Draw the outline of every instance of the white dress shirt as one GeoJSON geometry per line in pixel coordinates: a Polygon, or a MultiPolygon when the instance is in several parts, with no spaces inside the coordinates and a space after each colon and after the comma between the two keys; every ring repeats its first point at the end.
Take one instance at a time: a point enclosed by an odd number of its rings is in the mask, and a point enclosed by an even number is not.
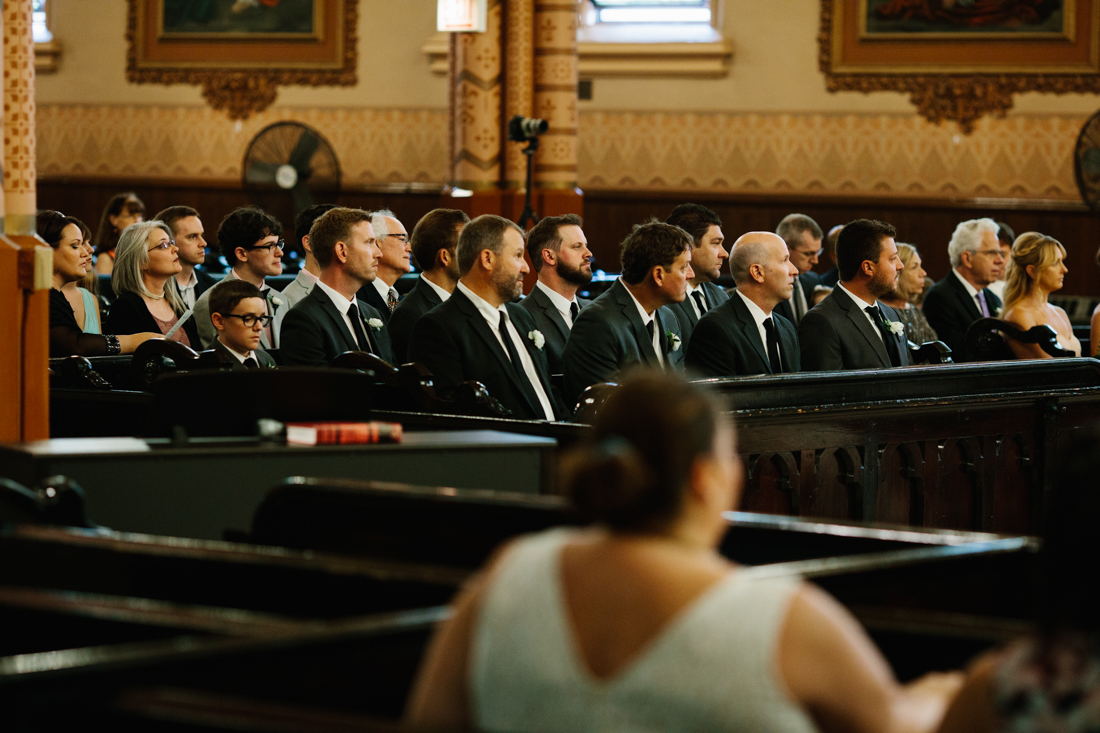
{"type": "MultiPolygon", "coordinates": [[[[852,299],[855,304],[859,307],[868,321],[871,325],[874,332],[879,335],[880,339],[885,344],[884,338],[875,321],[866,310],[867,307],[873,306],[877,306],[877,301],[870,303],[857,296],[844,287],[842,283],[838,282],[838,287],[852,299]]],[[[885,320],[885,314],[883,316],[885,320]]]]}
{"type": "Polygon", "coordinates": [[[221,342],[219,337],[219,343],[237,359],[242,365],[248,358],[252,358],[258,362],[258,359],[255,359],[255,352],[251,351],[243,355],[227,345],[223,342],[221,342]]]}
{"type": "Polygon", "coordinates": [[[446,302],[452,294],[422,275],[421,273],[420,279],[428,285],[440,298],[442,302],[446,302]]]}
{"type": "MultiPolygon", "coordinates": [[[[958,270],[953,268],[951,271],[954,275],[962,284],[972,299],[979,312],[982,313],[982,305],[978,297],[980,292],[959,273],[958,270]]],[[[990,315],[993,315],[992,311],[987,300],[986,306],[990,311],[990,315]]]]}
{"type": "MultiPolygon", "coordinates": [[[[510,317],[507,317],[507,330],[520,360],[523,369],[542,407],[548,421],[556,420],[553,407],[543,387],[528,350],[510,317]]],[[[500,334],[500,319],[502,314],[507,315],[504,305],[496,308],[476,294],[460,281],[457,286],[475,306],[486,321],[507,357],[508,351],[500,334]]]]}
{"type": "Polygon", "coordinates": [[[697,301],[693,296],[694,292],[699,292],[702,294],[704,302],[706,302],[706,295],[702,283],[698,286],[692,286],[689,282],[687,289],[687,293],[686,297],[695,313],[697,318],[701,318],[703,314],[699,309],[697,301]]]}
{"type": "Polygon", "coordinates": [[[575,295],[572,300],[568,300],[563,296],[542,283],[541,281],[536,281],[536,286],[549,297],[556,310],[560,313],[568,328],[571,330],[573,325],[572,320],[571,306],[574,302],[578,304],[575,295]]]}
{"type": "MultiPolygon", "coordinates": [[[[647,313],[644,308],[626,285],[620,276],[620,281],[630,295],[638,309],[640,315],[644,326],[648,329],[648,324],[655,319],[655,315],[647,313]]],[[[652,345],[660,364],[665,366],[665,358],[661,348],[659,320],[653,330],[653,338],[652,345]]]]}
{"type": "MultiPolygon", "coordinates": [[[[778,339],[778,328],[774,321],[771,314],[766,314],[757,304],[747,297],[739,290],[735,290],[736,294],[740,296],[750,313],[757,326],[760,339],[766,355],[768,350],[767,333],[764,325],[764,321],[771,320],[775,329],[778,339]]],[[[779,356],[782,364],[782,356],[780,351],[779,356]]]]}
{"type": "MultiPolygon", "coordinates": [[[[356,330],[353,325],[349,312],[353,302],[343,295],[319,280],[318,280],[315,287],[318,288],[328,296],[336,307],[340,312],[354,342],[358,345],[360,350],[371,351],[370,345],[366,345],[359,343],[356,330]]],[[[370,327],[363,323],[364,331],[370,327]]],[[[364,314],[360,313],[360,318],[364,317],[364,314]]]]}
{"type": "Polygon", "coordinates": [[[389,294],[392,289],[396,293],[396,289],[388,285],[377,276],[372,282],[373,285],[380,295],[384,303],[388,303],[389,294]]]}
{"type": "Polygon", "coordinates": [[[194,268],[192,268],[190,278],[186,286],[179,286],[177,280],[177,286],[181,297],[188,309],[193,309],[196,301],[196,289],[198,280],[194,268]]]}

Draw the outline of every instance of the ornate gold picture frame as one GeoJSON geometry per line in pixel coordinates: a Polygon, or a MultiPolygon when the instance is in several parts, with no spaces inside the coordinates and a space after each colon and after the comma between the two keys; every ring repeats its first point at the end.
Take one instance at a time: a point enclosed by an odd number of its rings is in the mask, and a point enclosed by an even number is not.
{"type": "Polygon", "coordinates": [[[1003,0],[999,3],[972,4],[889,0],[822,0],[819,42],[820,65],[830,91],[898,91],[908,93],[919,114],[934,123],[952,119],[968,134],[978,119],[987,114],[1002,116],[1013,106],[1013,93],[1029,91],[1064,93],[1100,91],[1100,0],[1062,0],[1039,3],[1034,0],[1003,0]],[[987,15],[980,17],[962,15],[977,7],[987,15]],[[957,8],[954,16],[946,8],[957,8]]]}
{"type": "Polygon", "coordinates": [[[178,0],[128,0],[128,44],[127,79],[133,83],[202,84],[204,97],[213,108],[226,111],[231,119],[243,120],[273,104],[279,85],[348,86],[356,84],[358,0],[206,0],[200,4],[204,12],[182,16],[197,4],[178,0]]]}

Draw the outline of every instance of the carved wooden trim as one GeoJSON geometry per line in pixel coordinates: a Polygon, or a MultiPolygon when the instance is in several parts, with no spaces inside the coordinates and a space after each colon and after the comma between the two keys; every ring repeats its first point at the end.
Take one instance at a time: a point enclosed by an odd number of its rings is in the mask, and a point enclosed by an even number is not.
{"type": "Polygon", "coordinates": [[[202,84],[204,98],[213,109],[223,111],[233,120],[244,120],[270,106],[276,100],[278,87],[282,85],[323,86],[354,86],[357,82],[357,46],[358,0],[343,0],[344,36],[342,47],[342,66],[337,69],[317,69],[285,60],[266,68],[224,66],[144,67],[138,59],[138,4],[144,0],[129,0],[127,30],[127,80],[133,83],[176,84],[202,84]]]}
{"type": "Polygon", "coordinates": [[[1100,73],[1048,73],[1040,70],[1033,73],[1006,73],[894,72],[874,73],[834,72],[833,48],[834,0],[821,0],[821,19],[819,37],[819,68],[825,76],[828,92],[855,91],[866,93],[878,91],[896,91],[906,93],[920,115],[929,121],[937,124],[947,120],[956,122],[964,134],[971,134],[977,121],[987,115],[1002,117],[1014,106],[1014,94],[1032,91],[1059,94],[1100,92],[1100,73]]]}

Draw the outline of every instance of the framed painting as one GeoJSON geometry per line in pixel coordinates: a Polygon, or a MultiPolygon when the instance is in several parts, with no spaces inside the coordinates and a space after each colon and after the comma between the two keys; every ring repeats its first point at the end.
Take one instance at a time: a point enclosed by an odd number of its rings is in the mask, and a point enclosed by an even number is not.
{"type": "Polygon", "coordinates": [[[204,97],[216,109],[225,110],[232,119],[244,119],[274,102],[279,85],[295,84],[313,86],[355,84],[357,54],[356,37],[358,0],[129,0],[127,79],[133,83],[202,84],[204,97]]]}
{"type": "Polygon", "coordinates": [[[830,91],[854,90],[866,92],[888,90],[908,92],[921,114],[931,121],[954,120],[968,133],[976,121],[986,114],[1002,115],[1012,107],[1013,94],[1029,90],[1060,93],[1100,91],[1100,0],[985,0],[976,3],[963,0],[821,0],[820,64],[830,91]]]}

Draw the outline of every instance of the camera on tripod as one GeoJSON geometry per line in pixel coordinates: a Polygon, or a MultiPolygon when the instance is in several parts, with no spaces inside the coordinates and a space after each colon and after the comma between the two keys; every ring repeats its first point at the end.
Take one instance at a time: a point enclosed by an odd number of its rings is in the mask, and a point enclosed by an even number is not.
{"type": "Polygon", "coordinates": [[[534,140],[540,135],[547,132],[549,125],[546,120],[534,118],[527,118],[517,114],[509,121],[508,128],[508,139],[512,141],[523,142],[534,140]]]}

